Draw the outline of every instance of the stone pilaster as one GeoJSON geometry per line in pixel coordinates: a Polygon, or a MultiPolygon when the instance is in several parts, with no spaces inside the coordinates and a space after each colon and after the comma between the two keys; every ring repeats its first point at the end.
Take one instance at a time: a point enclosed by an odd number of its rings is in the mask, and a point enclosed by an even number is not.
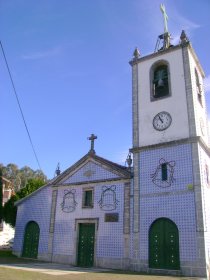
{"type": "Polygon", "coordinates": [[[192,153],[193,175],[193,181],[195,200],[196,223],[196,227],[197,243],[198,253],[197,264],[193,272],[192,270],[192,275],[202,276],[206,274],[206,267],[205,250],[204,223],[204,214],[203,203],[204,203],[202,195],[202,188],[200,174],[200,165],[199,152],[198,148],[199,144],[197,143],[192,143],[192,153]]]}
{"type": "Polygon", "coordinates": [[[132,112],[133,130],[133,147],[139,147],[139,122],[138,103],[138,64],[133,64],[132,69],[132,112]]]}
{"type": "Polygon", "coordinates": [[[185,86],[186,95],[187,105],[188,114],[189,132],[189,137],[191,137],[196,136],[196,127],[195,114],[195,110],[193,100],[193,90],[191,76],[191,72],[189,55],[188,44],[187,44],[182,47],[183,65],[184,70],[185,86]]]}
{"type": "Polygon", "coordinates": [[[127,269],[131,268],[130,267],[130,192],[131,184],[130,182],[124,184],[124,212],[123,223],[124,241],[124,262],[123,266],[127,269]]]}
{"type": "Polygon", "coordinates": [[[124,215],[123,220],[124,218],[123,225],[123,230],[124,234],[129,234],[130,232],[130,181],[129,183],[125,183],[124,186],[124,215]]]}
{"type": "MultiPolygon", "coordinates": [[[[137,259],[139,259],[139,249],[140,251],[139,244],[139,226],[140,222],[139,219],[140,200],[139,195],[140,191],[139,188],[139,153],[134,152],[133,155],[133,176],[134,174],[133,181],[133,234],[132,232],[133,240],[133,259],[134,263],[132,264],[135,271],[136,263],[137,259]]],[[[136,61],[135,63],[131,63],[132,67],[132,111],[133,133],[133,148],[135,148],[139,147],[139,99],[138,66],[138,62],[136,61]]]]}
{"type": "MultiPolygon", "coordinates": [[[[140,255],[140,232],[139,234],[140,228],[139,229],[140,221],[140,201],[139,178],[139,153],[134,153],[133,155],[134,165],[133,163],[134,169],[133,188],[133,231],[132,236],[133,234],[133,259],[134,263],[136,261],[138,262],[140,255]]],[[[136,270],[136,265],[135,263],[133,264],[134,270],[136,270]]]]}
{"type": "Polygon", "coordinates": [[[53,251],[53,244],[54,232],[55,218],[56,212],[57,196],[58,190],[53,190],[52,193],[52,201],[51,208],[50,225],[49,232],[48,249],[48,255],[52,257],[53,251]]]}

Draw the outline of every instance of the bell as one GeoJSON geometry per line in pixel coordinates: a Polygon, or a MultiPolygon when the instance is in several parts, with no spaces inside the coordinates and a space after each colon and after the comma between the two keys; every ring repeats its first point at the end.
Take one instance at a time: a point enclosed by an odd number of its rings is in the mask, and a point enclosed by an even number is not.
{"type": "Polygon", "coordinates": [[[69,193],[67,194],[66,194],[64,198],[63,207],[64,211],[69,212],[71,212],[75,210],[75,202],[74,195],[73,193],[69,193]]]}
{"type": "Polygon", "coordinates": [[[109,189],[105,191],[103,196],[102,199],[102,209],[107,210],[114,210],[115,208],[115,194],[111,189],[110,191],[109,189]]]}
{"type": "Polygon", "coordinates": [[[159,79],[158,82],[157,87],[159,88],[160,87],[164,87],[164,83],[162,79],[159,79]]]}

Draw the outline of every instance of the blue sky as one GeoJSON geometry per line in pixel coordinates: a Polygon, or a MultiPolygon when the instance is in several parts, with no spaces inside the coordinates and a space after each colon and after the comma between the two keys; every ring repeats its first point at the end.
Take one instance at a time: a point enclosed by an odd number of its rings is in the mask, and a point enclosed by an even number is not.
{"type": "MultiPolygon", "coordinates": [[[[128,62],[131,58],[136,45],[143,56],[153,52],[155,47],[157,36],[163,32],[163,18],[159,8],[161,1],[153,0],[62,0],[58,1],[52,0],[0,0],[0,39],[3,45],[26,120],[43,172],[51,179],[54,175],[55,169],[59,161],[63,171],[88,152],[90,144],[87,138],[92,132],[98,136],[95,146],[96,154],[123,165],[129,149],[132,145],[131,94],[131,68],[128,62]]],[[[210,0],[167,0],[163,2],[169,15],[168,27],[173,39],[172,43],[176,44],[183,28],[185,30],[198,56],[206,74],[206,92],[208,108],[210,113],[210,61],[209,57],[210,43],[210,0]]],[[[27,165],[34,169],[38,168],[14,95],[2,54],[0,52],[0,87],[1,105],[0,116],[1,130],[0,161],[5,165],[11,162],[17,164],[20,168],[27,165]]]]}

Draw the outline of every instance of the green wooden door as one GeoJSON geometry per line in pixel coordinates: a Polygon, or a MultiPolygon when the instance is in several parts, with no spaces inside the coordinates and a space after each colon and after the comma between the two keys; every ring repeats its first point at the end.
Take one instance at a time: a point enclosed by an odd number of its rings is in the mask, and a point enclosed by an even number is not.
{"type": "Polygon", "coordinates": [[[93,266],[94,262],[94,249],[95,229],[95,224],[91,224],[86,223],[82,224],[79,224],[79,233],[78,252],[78,266],[90,267],[93,266]]]}
{"type": "Polygon", "coordinates": [[[175,269],[175,270],[180,268],[179,253],[179,235],[177,227],[171,220],[162,218],[155,221],[152,225],[150,229],[149,236],[149,265],[151,268],[164,269],[175,269]]]}
{"type": "Polygon", "coordinates": [[[26,227],[25,231],[23,248],[22,257],[33,258],[37,258],[38,253],[39,237],[40,230],[38,224],[35,222],[29,222],[26,227]]]}

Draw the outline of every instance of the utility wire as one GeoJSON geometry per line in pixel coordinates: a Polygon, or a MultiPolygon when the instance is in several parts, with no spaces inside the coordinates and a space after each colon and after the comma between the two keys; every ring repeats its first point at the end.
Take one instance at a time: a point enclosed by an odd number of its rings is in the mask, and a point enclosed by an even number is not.
{"type": "Polygon", "coordinates": [[[14,92],[18,106],[19,107],[23,122],[24,122],[25,129],[26,129],[29,140],[35,157],[40,170],[42,171],[41,166],[39,162],[38,157],[35,150],[32,140],[32,139],[30,135],[29,130],[27,126],[25,118],[21,106],[16,89],[14,83],[9,66],[7,60],[2,43],[1,44],[1,40],[0,42],[1,48],[5,62],[10,78],[14,92]]]}

